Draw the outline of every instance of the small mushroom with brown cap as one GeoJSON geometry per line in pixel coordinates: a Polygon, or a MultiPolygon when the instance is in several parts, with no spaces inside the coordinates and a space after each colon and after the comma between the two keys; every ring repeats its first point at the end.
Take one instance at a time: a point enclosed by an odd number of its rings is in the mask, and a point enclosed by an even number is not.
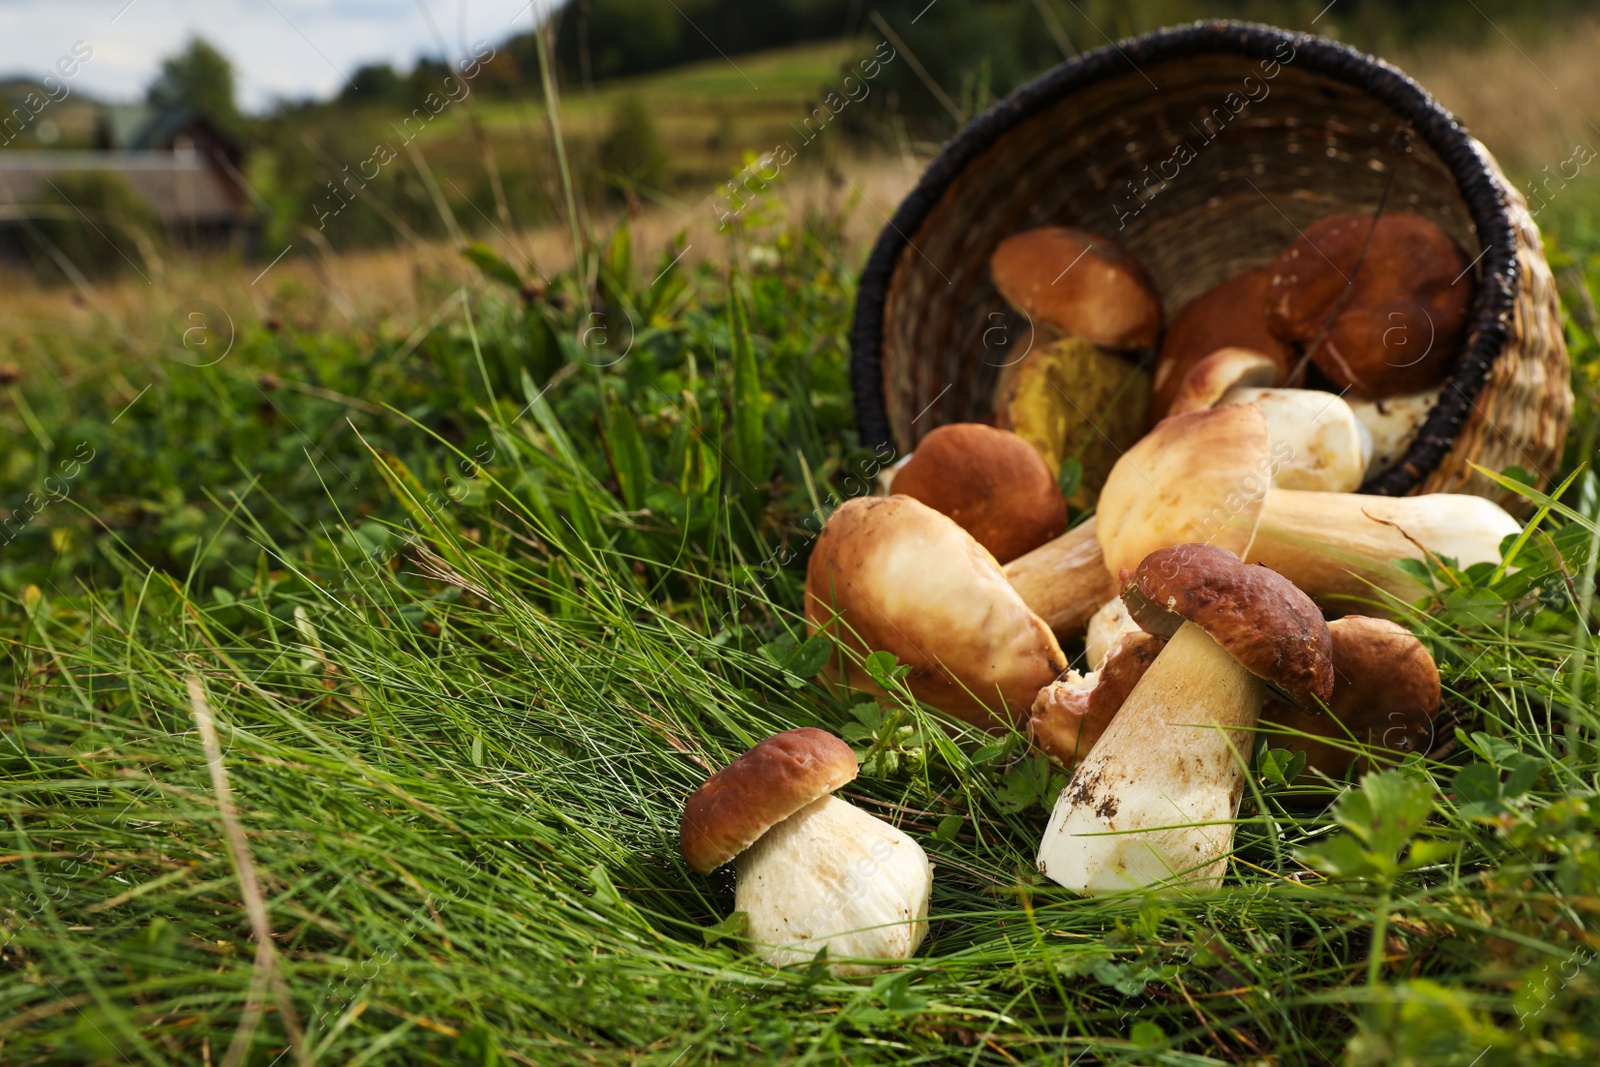
{"type": "Polygon", "coordinates": [[[1163,340],[1154,373],[1148,420],[1151,426],[1171,413],[1170,405],[1193,365],[1221,349],[1241,347],[1270,359],[1277,371],[1274,381],[1261,384],[1278,385],[1289,370],[1293,349],[1273,334],[1266,323],[1265,304],[1271,272],[1265,267],[1239,273],[1186,304],[1175,316],[1163,340]]]}
{"type": "Polygon", "coordinates": [[[1140,631],[1119,637],[1096,670],[1083,674],[1071,670],[1038,693],[1027,728],[1035,746],[1068,769],[1087,756],[1166,642],[1162,638],[1140,631]]]}
{"type": "Polygon", "coordinates": [[[1278,701],[1269,700],[1262,712],[1262,726],[1285,732],[1272,737],[1272,746],[1307,752],[1308,761],[1301,777],[1316,771],[1338,781],[1355,762],[1357,775],[1364,773],[1370,760],[1356,751],[1357,744],[1402,755],[1427,749],[1441,700],[1441,683],[1436,664],[1427,649],[1410,631],[1390,620],[1354,615],[1329,622],[1335,679],[1327,715],[1314,715],[1278,701]]]}
{"type": "Polygon", "coordinates": [[[1056,479],[1035,447],[1015,434],[977,423],[955,423],[938,427],[922,438],[906,464],[895,474],[891,492],[912,497],[954,520],[1003,564],[1060,535],[1067,527],[1066,503],[1056,479]]]}
{"type": "Polygon", "coordinates": [[[1331,215],[1308,227],[1274,259],[1267,302],[1267,319],[1274,334],[1285,341],[1312,346],[1309,358],[1337,386],[1359,397],[1382,398],[1422,391],[1443,381],[1455,360],[1466,329],[1472,288],[1467,255],[1441,227],[1421,215],[1400,213],[1379,216],[1331,215]]]}
{"type": "Polygon", "coordinates": [[[1224,397],[1230,390],[1241,387],[1275,387],[1282,381],[1282,367],[1277,361],[1257,351],[1239,347],[1228,347],[1220,349],[1197,361],[1190,367],[1173,392],[1166,414],[1172,416],[1214,407],[1224,402],[1224,397]]]}
{"type": "MultiPolygon", "coordinates": [[[[830,516],[815,544],[807,568],[805,607],[809,631],[828,633],[835,642],[863,656],[882,649],[911,669],[905,680],[913,695],[933,707],[984,729],[1000,729],[1003,722],[1021,723],[1036,696],[1066,665],[1065,657],[1047,625],[1031,612],[988,551],[951,519],[907,495],[849,500],[830,516]]],[[[829,665],[838,682],[868,691],[878,691],[871,679],[842,652],[829,665]]]]}
{"type": "Polygon", "coordinates": [[[1205,544],[1185,544],[1155,552],[1141,562],[1123,591],[1131,613],[1145,631],[1169,638],[1059,797],[1039,850],[1038,870],[1061,885],[1086,892],[1114,892],[1160,884],[1216,887],[1223,877],[1258,717],[1268,688],[1301,707],[1316,708],[1332,693],[1331,638],[1318,608],[1286,579],[1264,567],[1245,564],[1228,551],[1205,544]]]}
{"type": "Polygon", "coordinates": [[[997,247],[990,260],[991,279],[1003,298],[1038,326],[1115,350],[1136,350],[1156,344],[1162,326],[1161,301],[1145,271],[1134,256],[1110,238],[1077,229],[1053,226],[1022,231],[1005,239],[997,247]]]}
{"type": "Polygon", "coordinates": [[[1270,358],[1244,349],[1222,349],[1194,365],[1168,410],[1173,416],[1227,404],[1252,403],[1265,415],[1272,452],[1287,457],[1274,468],[1273,484],[1284,488],[1329,492],[1352,492],[1362,484],[1372,449],[1371,435],[1342,397],[1325,391],[1276,387],[1279,368],[1270,358]]]}
{"type": "MultiPolygon", "coordinates": [[[[687,801],[680,829],[680,850],[687,865],[705,875],[737,857],[735,908],[748,916],[748,935],[773,967],[809,961],[826,946],[830,959],[892,960],[910,958],[925,936],[933,870],[922,848],[901,830],[830,794],[857,777],[857,761],[848,744],[821,729],[801,728],[780,733],[761,742],[709,778],[687,801]]],[[[841,978],[883,971],[883,964],[831,962],[830,971],[841,978]]]]}

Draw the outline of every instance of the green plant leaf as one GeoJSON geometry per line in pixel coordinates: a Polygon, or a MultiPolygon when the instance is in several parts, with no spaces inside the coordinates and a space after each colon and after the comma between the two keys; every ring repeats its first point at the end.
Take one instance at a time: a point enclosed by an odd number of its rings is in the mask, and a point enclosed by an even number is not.
{"type": "Polygon", "coordinates": [[[637,419],[612,390],[601,410],[606,451],[626,508],[637,510],[644,507],[649,489],[653,481],[649,457],[638,429],[637,419]]]}
{"type": "Polygon", "coordinates": [[[1433,586],[1433,571],[1428,562],[1424,560],[1414,559],[1398,559],[1393,561],[1393,565],[1429,588],[1433,586]]]}
{"type": "Polygon", "coordinates": [[[894,688],[899,681],[910,673],[911,667],[900,665],[892,653],[880,650],[870,654],[863,660],[863,668],[874,682],[886,690],[894,688]]]}
{"type": "Polygon", "coordinates": [[[1304,753],[1299,753],[1286,749],[1269,749],[1263,750],[1257,761],[1258,769],[1264,778],[1275,784],[1286,785],[1291,781],[1297,772],[1292,770],[1296,755],[1301,755],[1303,764],[1304,753]]]}
{"type": "Polygon", "coordinates": [[[701,933],[704,944],[708,947],[723,941],[734,943],[742,942],[746,939],[748,927],[748,914],[743,911],[735,911],[722,920],[708,927],[702,928],[701,933]]]}
{"type": "Polygon", "coordinates": [[[472,263],[488,278],[506,286],[520,294],[523,284],[523,280],[515,268],[486,245],[480,242],[474,242],[462,250],[462,256],[472,263]]]}
{"type": "Polygon", "coordinates": [[[796,649],[786,668],[792,673],[807,680],[816,675],[823,668],[834,653],[834,645],[830,638],[819,632],[808,639],[796,649]]]}
{"type": "Polygon", "coordinates": [[[764,430],[765,401],[744,302],[735,285],[729,286],[733,386],[731,400],[735,450],[738,470],[753,488],[762,484],[769,472],[770,464],[767,454],[764,430]]]}
{"type": "Polygon", "coordinates": [[[927,999],[916,995],[909,988],[910,975],[903,972],[880,979],[875,985],[875,991],[888,1011],[899,1015],[912,1014],[920,1011],[928,1005],[927,999]]]}
{"type": "Polygon", "coordinates": [[[1077,491],[1081,485],[1083,474],[1083,465],[1076,455],[1063,460],[1058,476],[1058,485],[1063,496],[1070,499],[1077,491]]]}
{"type": "Polygon", "coordinates": [[[1388,884],[1402,871],[1419,865],[1415,856],[1409,862],[1400,855],[1427,820],[1433,809],[1433,791],[1427,783],[1395,769],[1365,775],[1358,788],[1344,793],[1334,806],[1333,817],[1346,833],[1301,850],[1300,855],[1310,865],[1335,877],[1365,880],[1388,884]]]}

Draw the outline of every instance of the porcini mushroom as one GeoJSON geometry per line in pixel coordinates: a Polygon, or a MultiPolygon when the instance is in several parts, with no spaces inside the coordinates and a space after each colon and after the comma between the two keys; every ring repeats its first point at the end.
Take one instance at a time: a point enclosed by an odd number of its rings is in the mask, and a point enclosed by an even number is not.
{"type": "Polygon", "coordinates": [[[1118,456],[1143,434],[1149,387],[1149,374],[1127,359],[1074,336],[1032,347],[1025,355],[1002,366],[994,393],[995,426],[1014,432],[1040,451],[1049,469],[1058,475],[1067,459],[1077,460],[1081,474],[1077,488],[1067,501],[1075,506],[1089,507],[1118,456]]]}
{"type": "MultiPolygon", "coordinates": [[[[830,957],[880,960],[909,959],[925,937],[933,870],[922,848],[901,830],[830,794],[857,777],[857,761],[848,744],[821,729],[799,728],[768,737],[710,777],[687,801],[680,828],[680,850],[687,865],[705,875],[737,857],[735,908],[748,916],[748,935],[773,967],[808,961],[826,946],[830,957]]],[[[883,971],[882,964],[829,962],[830,971],[841,978],[883,971]]]]}
{"type": "Polygon", "coordinates": [[[900,457],[891,464],[879,470],[874,481],[874,489],[875,495],[884,496],[892,495],[893,491],[892,487],[894,478],[898,475],[899,471],[907,465],[915,453],[913,452],[900,457]]]}
{"type": "Polygon", "coordinates": [[[1261,410],[1249,405],[1229,405],[1166,418],[1124,455],[1113,469],[1097,505],[1097,531],[1107,568],[1113,576],[1134,568],[1153,551],[1186,542],[1208,542],[1241,557],[1250,546],[1272,478],[1275,457],[1269,453],[1266,420],[1261,410]]]}
{"type": "Polygon", "coordinates": [[[1061,885],[1087,892],[1111,892],[1164,883],[1214,888],[1223,877],[1258,717],[1269,686],[1297,705],[1313,708],[1330,696],[1333,684],[1330,633],[1314,603],[1283,577],[1212,545],[1187,544],[1157,551],[1140,563],[1124,592],[1132,616],[1149,632],[1170,637],[1057,800],[1038,854],[1038,870],[1061,885]]]}
{"type": "Polygon", "coordinates": [[[1357,397],[1381,398],[1417,392],[1438,384],[1448,373],[1466,329],[1472,287],[1467,256],[1449,235],[1433,221],[1417,214],[1388,214],[1380,216],[1330,215],[1306,228],[1272,263],[1266,317],[1275,335],[1288,342],[1312,346],[1308,356],[1337,387],[1351,389],[1357,397]]]}
{"type": "MultiPolygon", "coordinates": [[[[1385,591],[1409,603],[1424,594],[1424,588],[1394,560],[1425,560],[1429,554],[1454,558],[1461,566],[1498,561],[1501,541],[1521,525],[1495,503],[1479,497],[1454,494],[1393,497],[1273,488],[1274,465],[1293,459],[1270,452],[1265,417],[1254,405],[1235,404],[1166,419],[1118,461],[1100,498],[1096,529],[1108,569],[1119,574],[1157,549],[1189,541],[1209,542],[1278,571],[1332,612],[1345,613],[1385,591]]],[[[1051,556],[1049,544],[1033,553],[1043,561],[1051,556]]]]}
{"type": "MultiPolygon", "coordinates": [[[[907,495],[857,499],[848,501],[830,516],[815,544],[807,568],[805,607],[810,632],[822,632],[861,655],[883,649],[911,668],[905,682],[918,700],[982,728],[997,729],[1003,719],[1020,723],[1037,695],[1067,664],[1049,627],[1030,611],[987,550],[951,519],[907,495]]],[[[838,682],[870,691],[878,688],[843,652],[829,666],[838,682]]]]}
{"type": "Polygon", "coordinates": [[[1036,325],[1110,349],[1134,350],[1154,345],[1159,338],[1162,321],[1160,299],[1139,261],[1110,238],[1076,229],[1052,226],[1023,231],[1006,238],[997,247],[990,260],[991,277],[996,289],[1010,305],[1027,316],[1036,325]]]}
{"type": "Polygon", "coordinates": [[[1371,443],[1370,456],[1365,476],[1370,478],[1392,467],[1408,450],[1421,426],[1438,402],[1444,386],[1438,386],[1418,393],[1373,400],[1351,398],[1350,405],[1352,412],[1367,430],[1371,443]]]}
{"type": "Polygon", "coordinates": [[[1043,619],[1055,635],[1064,641],[1081,635],[1087,622],[1107,599],[1116,596],[1116,583],[1107,568],[1099,542],[1097,519],[1090,517],[1064,534],[1005,565],[1004,575],[1030,610],[1043,619]]]}
{"type": "Polygon", "coordinates": [[[942,425],[923,437],[908,462],[895,475],[892,492],[909,496],[948,516],[969,533],[1002,565],[1063,533],[1067,525],[1066,503],[1054,474],[1033,446],[1015,434],[973,422],[942,425]]]}
{"type": "Polygon", "coordinates": [[[1279,464],[1273,476],[1274,487],[1321,492],[1354,492],[1363,482],[1373,447],[1371,436],[1348,403],[1334,393],[1307,389],[1234,387],[1223,396],[1222,403],[1249,403],[1259,408],[1267,420],[1269,442],[1274,449],[1281,441],[1290,444],[1292,458],[1279,464]]]}
{"type": "Polygon", "coordinates": [[[1275,387],[1280,368],[1268,357],[1243,349],[1222,349],[1194,365],[1171,403],[1168,417],[1226,404],[1251,402],[1265,414],[1272,454],[1283,458],[1274,465],[1273,484],[1284,488],[1331,492],[1352,492],[1362,483],[1372,448],[1371,436],[1342,397],[1325,391],[1275,387]]]}
{"type": "Polygon", "coordinates": [[[1340,780],[1354,762],[1356,777],[1365,772],[1369,760],[1355,750],[1357,744],[1402,755],[1427,749],[1441,700],[1441,685],[1437,667],[1426,647],[1409,631],[1392,621],[1353,614],[1329,623],[1335,680],[1326,715],[1315,715],[1271,699],[1262,710],[1262,726],[1284,732],[1272,737],[1271,746],[1307,752],[1306,772],[1317,772],[1340,780]]]}
{"type": "Polygon", "coordinates": [[[1150,426],[1170,414],[1170,405],[1193,365],[1224,347],[1251,350],[1271,360],[1278,373],[1267,385],[1278,385],[1288,370],[1292,354],[1291,347],[1275,336],[1267,326],[1265,304],[1271,273],[1266,267],[1239,273],[1187,303],[1173,319],[1161,346],[1153,378],[1148,417],[1150,426]]]}
{"type": "Polygon", "coordinates": [[[1427,591],[1394,563],[1398,560],[1428,561],[1429,557],[1448,557],[1462,567],[1501,560],[1500,547],[1506,537],[1521,532],[1521,524],[1496,503],[1474,495],[1440,493],[1401,497],[1272,489],[1267,497],[1248,557],[1286,575],[1333,615],[1356,611],[1363,602],[1381,602],[1380,590],[1409,603],[1427,591]]]}
{"type": "Polygon", "coordinates": [[[1091,669],[1098,671],[1110,651],[1122,637],[1128,634],[1142,632],[1133,620],[1119,594],[1111,598],[1090,618],[1084,634],[1085,657],[1091,669]]]}
{"type": "Polygon", "coordinates": [[[1119,637],[1097,669],[1086,674],[1070,671],[1038,693],[1027,730],[1035,745],[1048,756],[1069,768],[1087,756],[1164,645],[1165,639],[1140,631],[1119,637]]]}
{"type": "Polygon", "coordinates": [[[1195,362],[1175,387],[1166,414],[1170,416],[1211,408],[1223,402],[1223,398],[1230,390],[1243,386],[1274,387],[1282,380],[1282,367],[1277,361],[1255,350],[1227,346],[1195,362]]]}
{"type": "Polygon", "coordinates": [[[1264,415],[1251,405],[1231,405],[1167,419],[1123,456],[1101,494],[1098,516],[1009,564],[1005,571],[1028,606],[1064,640],[1079,633],[1115,588],[1109,574],[1134,564],[1150,551],[1188,541],[1208,541],[1272,567],[1292,580],[1330,614],[1345,614],[1388,594],[1410,603],[1428,590],[1394,562],[1446,555],[1462,566],[1500,560],[1500,542],[1521,529],[1517,520],[1491,501],[1462,493],[1396,497],[1272,488],[1278,457],[1269,452],[1264,415]]]}

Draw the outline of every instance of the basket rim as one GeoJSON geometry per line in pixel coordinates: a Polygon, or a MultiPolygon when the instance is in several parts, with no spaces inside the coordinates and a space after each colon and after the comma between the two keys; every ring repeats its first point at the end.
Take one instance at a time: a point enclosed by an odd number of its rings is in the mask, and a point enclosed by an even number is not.
{"type": "Polygon", "coordinates": [[[954,180],[1004,135],[1063,98],[1147,63],[1153,64],[1214,53],[1272,59],[1285,42],[1294,50],[1294,65],[1351,85],[1386,106],[1435,152],[1453,180],[1478,234],[1482,269],[1471,307],[1468,338],[1453,374],[1405,455],[1358,491],[1380,495],[1403,495],[1418,486],[1450,451],[1495,362],[1505,350],[1519,282],[1518,246],[1509,206],[1487,150],[1418,83],[1389,62],[1319,35],[1237,20],[1205,20],[1161,29],[1106,45],[1055,66],[1013,91],[972,121],[945,144],[879,234],[860,277],[851,337],[851,374],[859,434],[865,446],[894,445],[885,404],[882,359],[885,308],[892,279],[903,252],[954,180]]]}

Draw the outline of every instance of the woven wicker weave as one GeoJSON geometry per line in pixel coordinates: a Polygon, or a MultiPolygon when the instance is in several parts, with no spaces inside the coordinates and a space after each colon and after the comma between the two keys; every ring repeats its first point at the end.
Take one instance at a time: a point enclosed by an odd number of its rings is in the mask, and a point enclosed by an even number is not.
{"type": "Polygon", "coordinates": [[[1554,285],[1533,220],[1488,153],[1415,83],[1386,63],[1325,39],[1244,23],[1209,22],[1134,38],[1059,66],[1000,102],[945,147],[880,236],[862,278],[853,337],[853,372],[859,424],[867,444],[891,443],[904,452],[936,425],[989,418],[998,371],[1032,343],[1031,326],[1007,308],[988,280],[988,258],[999,240],[1021,229],[1050,224],[1071,225],[1114,236],[1139,256],[1162,295],[1168,319],[1190,299],[1241,270],[1264,265],[1307,224],[1334,213],[1417,212],[1434,220],[1455,238],[1475,261],[1461,284],[1475,285],[1470,328],[1450,383],[1405,458],[1362,488],[1380,494],[1454,490],[1506,498],[1468,465],[1523,467],[1544,479],[1554,472],[1571,409],[1570,383],[1554,285]]]}

